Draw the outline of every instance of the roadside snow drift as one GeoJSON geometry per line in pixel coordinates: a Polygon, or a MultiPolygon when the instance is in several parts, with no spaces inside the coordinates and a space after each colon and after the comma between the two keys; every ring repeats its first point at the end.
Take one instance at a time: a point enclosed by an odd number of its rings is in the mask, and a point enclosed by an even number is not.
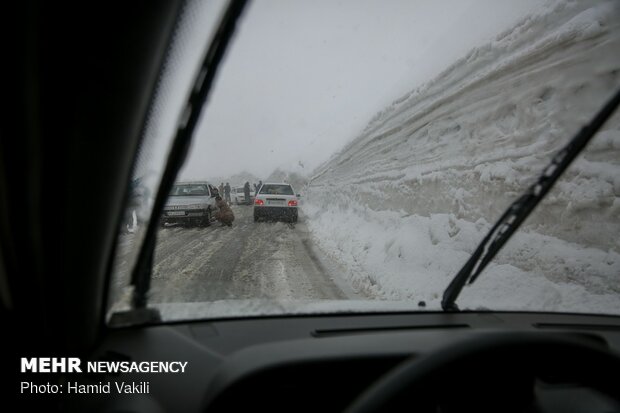
{"type": "MultiPolygon", "coordinates": [[[[581,128],[620,85],[620,4],[612,1],[553,1],[512,28],[498,35],[493,41],[476,48],[432,80],[405,95],[380,112],[357,137],[316,171],[305,193],[303,207],[309,229],[323,250],[351,269],[346,276],[355,287],[379,299],[416,302],[425,301],[427,309],[439,309],[442,292],[493,223],[516,196],[528,187],[553,155],[581,128]]],[[[620,115],[614,115],[507,246],[472,286],[466,287],[458,301],[461,308],[513,309],[620,313],[620,115]]]]}

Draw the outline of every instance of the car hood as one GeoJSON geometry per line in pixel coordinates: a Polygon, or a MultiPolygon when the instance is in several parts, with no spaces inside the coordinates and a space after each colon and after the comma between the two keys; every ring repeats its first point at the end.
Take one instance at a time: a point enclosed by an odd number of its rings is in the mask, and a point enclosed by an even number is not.
{"type": "Polygon", "coordinates": [[[404,300],[400,301],[345,300],[310,300],[272,299],[239,299],[237,300],[220,300],[209,302],[184,302],[162,303],[149,303],[149,308],[156,308],[159,312],[163,322],[169,322],[193,319],[209,319],[254,316],[303,315],[316,314],[328,314],[339,313],[343,314],[366,313],[414,312],[442,311],[439,304],[425,308],[420,308],[416,303],[404,300]]]}
{"type": "Polygon", "coordinates": [[[206,196],[170,196],[167,201],[166,206],[182,206],[198,204],[205,204],[210,203],[210,197],[206,196]]]}

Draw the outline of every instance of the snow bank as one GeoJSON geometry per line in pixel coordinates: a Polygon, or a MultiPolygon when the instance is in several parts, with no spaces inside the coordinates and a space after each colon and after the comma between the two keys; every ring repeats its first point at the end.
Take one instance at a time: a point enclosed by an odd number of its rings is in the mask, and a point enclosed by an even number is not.
{"type": "MultiPolygon", "coordinates": [[[[322,249],[351,268],[347,276],[353,285],[381,299],[425,301],[430,308],[438,307],[443,289],[473,251],[474,247],[511,201],[527,187],[552,157],[589,119],[620,85],[620,7],[616,1],[553,1],[455,63],[431,81],[404,96],[378,114],[358,137],[315,171],[302,205],[309,227],[322,249]]],[[[620,118],[617,114],[573,165],[520,232],[471,288],[466,288],[458,303],[474,308],[547,310],[620,313],[620,118]]]]}

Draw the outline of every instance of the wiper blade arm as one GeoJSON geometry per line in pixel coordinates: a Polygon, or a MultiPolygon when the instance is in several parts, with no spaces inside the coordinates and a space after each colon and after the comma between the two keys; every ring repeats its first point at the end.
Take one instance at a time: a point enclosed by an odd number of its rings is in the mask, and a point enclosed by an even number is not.
{"type": "Polygon", "coordinates": [[[545,196],[557,180],[616,109],[620,104],[620,89],[587,125],[583,127],[575,137],[553,157],[551,163],[547,166],[534,184],[527,191],[511,204],[478,246],[470,258],[453,279],[444,292],[442,302],[442,308],[446,311],[459,311],[455,302],[466,282],[473,283],[479,275],[538,204],[545,196]]]}
{"type": "Polygon", "coordinates": [[[218,69],[223,59],[228,46],[235,32],[237,23],[246,5],[247,0],[231,0],[228,4],[222,18],[201,65],[200,70],[196,78],[183,115],[177,129],[154,203],[153,209],[136,265],[132,273],[131,283],[134,287],[132,302],[133,310],[146,308],[147,302],[147,294],[149,290],[158,225],[158,218],[161,213],[178,173],[184,162],[190,146],[194,131],[198,123],[202,109],[209,95],[218,69]]]}

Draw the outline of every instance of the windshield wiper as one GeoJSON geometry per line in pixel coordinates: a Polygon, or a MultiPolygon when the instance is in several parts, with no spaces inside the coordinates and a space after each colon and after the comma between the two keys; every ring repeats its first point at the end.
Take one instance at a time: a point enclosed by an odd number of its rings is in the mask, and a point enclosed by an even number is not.
{"type": "Polygon", "coordinates": [[[455,302],[466,282],[473,283],[479,275],[538,204],[545,196],[559,177],[562,174],[620,104],[620,89],[605,105],[595,117],[585,126],[579,132],[573,139],[554,156],[551,162],[543,171],[536,181],[527,191],[511,204],[478,246],[470,258],[453,279],[443,293],[442,305],[443,311],[459,311],[455,302]]]}
{"type": "Polygon", "coordinates": [[[231,0],[228,4],[203,60],[177,129],[154,203],[153,208],[136,264],[132,272],[130,284],[134,287],[132,297],[130,311],[113,313],[109,325],[124,325],[148,322],[158,322],[159,315],[155,310],[147,308],[147,294],[150,288],[151,275],[159,221],[158,218],[173,187],[176,178],[186,158],[195,129],[212,87],[216,73],[223,59],[228,46],[235,32],[238,21],[246,5],[247,0],[231,0]]]}

